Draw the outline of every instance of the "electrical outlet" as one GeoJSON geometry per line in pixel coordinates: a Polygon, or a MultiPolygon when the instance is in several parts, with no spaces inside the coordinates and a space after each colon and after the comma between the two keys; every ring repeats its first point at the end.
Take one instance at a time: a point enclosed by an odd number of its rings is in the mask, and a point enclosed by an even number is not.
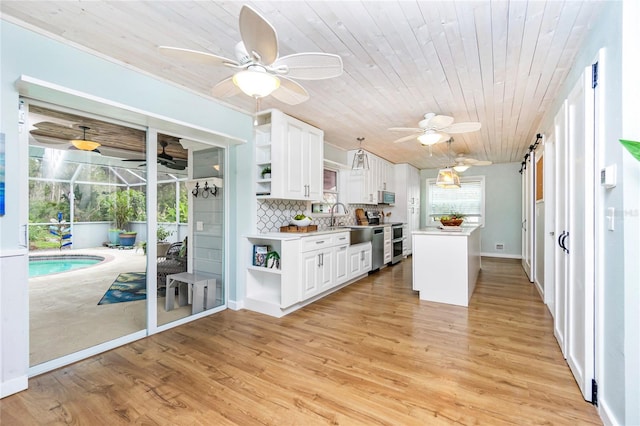
{"type": "Polygon", "coordinates": [[[496,243],[495,248],[497,250],[503,250],[504,248],[504,244],[502,243],[496,243]]]}

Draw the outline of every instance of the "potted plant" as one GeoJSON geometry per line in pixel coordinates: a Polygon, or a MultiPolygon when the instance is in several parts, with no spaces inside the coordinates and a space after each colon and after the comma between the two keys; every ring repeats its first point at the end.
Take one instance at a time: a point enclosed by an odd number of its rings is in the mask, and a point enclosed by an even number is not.
{"type": "Polygon", "coordinates": [[[165,240],[170,236],[174,234],[174,231],[167,230],[165,227],[159,226],[156,231],[157,235],[157,257],[165,257],[168,250],[171,244],[165,240]]]}
{"type": "Polygon", "coordinates": [[[280,269],[280,257],[277,251],[268,251],[266,255],[265,259],[267,268],[271,268],[280,269]]]}
{"type": "Polygon", "coordinates": [[[101,206],[105,209],[108,216],[114,220],[115,227],[109,230],[111,244],[133,247],[137,233],[125,231],[129,222],[138,216],[140,212],[145,212],[145,196],[142,192],[132,189],[128,189],[105,194],[101,201],[101,206]],[[113,242],[113,234],[117,234],[119,241],[113,242]]]}
{"type": "Polygon", "coordinates": [[[261,172],[262,179],[270,179],[271,177],[271,170],[270,166],[267,166],[263,168],[261,172]]]}

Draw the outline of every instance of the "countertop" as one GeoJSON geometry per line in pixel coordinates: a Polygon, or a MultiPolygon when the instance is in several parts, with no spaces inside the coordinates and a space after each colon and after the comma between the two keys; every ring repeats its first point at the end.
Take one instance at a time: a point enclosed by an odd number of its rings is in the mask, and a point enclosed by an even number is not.
{"type": "Polygon", "coordinates": [[[350,227],[343,227],[339,228],[320,230],[312,232],[297,233],[291,232],[271,232],[259,234],[244,235],[245,238],[261,239],[260,238],[266,239],[289,240],[296,239],[313,236],[329,234],[345,232],[349,232],[350,227]]]}
{"type": "Polygon", "coordinates": [[[411,235],[440,235],[463,236],[469,236],[474,231],[479,228],[479,225],[464,225],[454,230],[443,230],[436,226],[432,227],[428,227],[413,231],[411,235]]]}

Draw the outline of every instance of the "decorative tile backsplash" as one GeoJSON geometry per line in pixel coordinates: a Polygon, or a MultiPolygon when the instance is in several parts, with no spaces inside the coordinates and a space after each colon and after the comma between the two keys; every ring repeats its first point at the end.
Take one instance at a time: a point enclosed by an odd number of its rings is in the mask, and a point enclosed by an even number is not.
{"type": "MultiPolygon", "coordinates": [[[[258,233],[278,232],[281,226],[289,225],[290,219],[298,214],[303,214],[308,211],[307,202],[303,201],[287,200],[277,200],[259,199],[257,203],[257,222],[256,227],[258,233]]],[[[356,224],[355,213],[355,208],[361,208],[366,211],[375,210],[383,210],[378,207],[370,205],[350,204],[348,207],[348,215],[337,217],[336,224],[347,226],[356,224]]],[[[319,229],[325,229],[330,226],[330,218],[310,214],[313,218],[313,224],[318,226],[319,229]]]]}
{"type": "Polygon", "coordinates": [[[296,215],[304,213],[307,208],[307,203],[303,201],[285,200],[258,200],[257,205],[257,229],[258,233],[277,232],[283,226],[288,225],[291,218],[296,215]]]}

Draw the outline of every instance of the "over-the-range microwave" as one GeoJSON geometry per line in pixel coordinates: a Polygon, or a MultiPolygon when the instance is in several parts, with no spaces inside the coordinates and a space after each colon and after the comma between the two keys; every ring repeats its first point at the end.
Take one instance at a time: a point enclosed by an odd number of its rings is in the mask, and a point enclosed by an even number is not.
{"type": "Polygon", "coordinates": [[[377,199],[378,204],[386,204],[391,205],[395,204],[395,194],[394,192],[386,191],[378,191],[378,201],[377,199]]]}

